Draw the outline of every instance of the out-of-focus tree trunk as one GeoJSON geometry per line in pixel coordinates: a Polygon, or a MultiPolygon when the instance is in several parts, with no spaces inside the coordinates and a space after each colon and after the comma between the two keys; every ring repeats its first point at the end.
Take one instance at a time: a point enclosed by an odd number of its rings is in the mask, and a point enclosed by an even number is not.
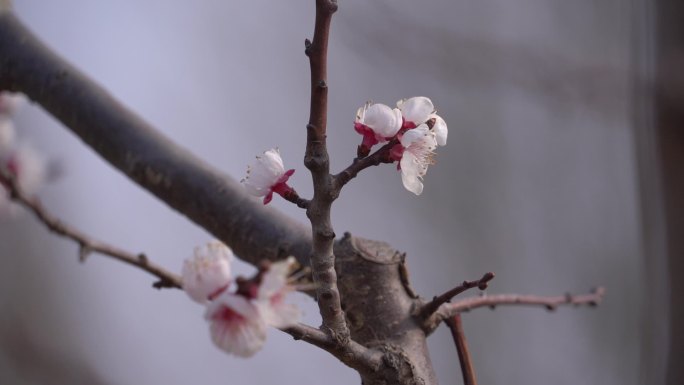
{"type": "MultiPolygon", "coordinates": [[[[659,0],[656,7],[655,84],[655,128],[657,152],[655,159],[658,165],[662,189],[663,218],[665,227],[665,249],[669,282],[669,346],[666,384],[684,384],[684,340],[684,282],[680,276],[684,269],[684,104],[684,4],[678,0],[659,0]]],[[[652,313],[650,317],[659,317],[658,313],[652,313]]]]}

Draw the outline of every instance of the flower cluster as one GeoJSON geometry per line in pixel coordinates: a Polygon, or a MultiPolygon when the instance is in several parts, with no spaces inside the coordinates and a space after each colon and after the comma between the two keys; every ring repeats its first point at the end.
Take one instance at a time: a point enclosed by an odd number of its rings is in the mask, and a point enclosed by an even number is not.
{"type": "Polygon", "coordinates": [[[295,263],[293,257],[274,263],[264,264],[253,278],[247,279],[242,277],[232,280],[230,264],[233,258],[232,250],[216,240],[202,247],[197,247],[192,258],[185,261],[182,271],[183,288],[190,298],[206,306],[205,318],[210,324],[211,337],[216,346],[228,353],[243,357],[250,357],[262,347],[265,341],[267,326],[283,328],[296,324],[300,317],[300,311],[295,305],[284,303],[285,296],[295,289],[288,282],[288,277],[295,263]],[[233,282],[237,287],[233,293],[228,290],[233,282]]]}
{"type": "Polygon", "coordinates": [[[414,97],[397,102],[397,108],[393,109],[383,104],[377,104],[367,103],[358,110],[354,126],[355,130],[364,137],[358,151],[359,157],[367,156],[374,145],[394,140],[399,142],[390,149],[390,160],[399,162],[398,166],[401,171],[403,185],[408,190],[417,195],[421,195],[423,188],[422,180],[432,160],[436,147],[446,145],[448,132],[446,123],[435,111],[432,101],[426,97],[414,97]]]}
{"type": "Polygon", "coordinates": [[[286,171],[283,164],[283,161],[277,148],[265,151],[262,156],[257,156],[255,161],[248,167],[246,177],[241,180],[247,192],[251,195],[259,197],[263,197],[263,205],[268,204],[272,199],[273,193],[277,193],[287,199],[297,195],[296,191],[287,184],[289,177],[293,175],[296,170],[292,169],[286,171]]]}
{"type": "MultiPolygon", "coordinates": [[[[29,143],[17,141],[14,123],[12,119],[15,113],[23,101],[22,95],[0,91],[0,170],[4,174],[15,178],[16,183],[21,191],[30,195],[35,194],[45,180],[46,170],[44,159],[29,143]]],[[[8,190],[0,187],[0,210],[8,209],[10,201],[8,190]]]]}

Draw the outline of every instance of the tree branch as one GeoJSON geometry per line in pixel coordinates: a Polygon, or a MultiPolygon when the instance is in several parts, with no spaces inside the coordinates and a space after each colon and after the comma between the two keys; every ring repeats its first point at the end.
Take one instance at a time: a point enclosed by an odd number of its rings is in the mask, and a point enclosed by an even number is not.
{"type": "Polygon", "coordinates": [[[439,296],[433,298],[433,300],[423,306],[419,312],[420,315],[424,320],[437,311],[441,305],[446,303],[459,294],[477,286],[481,290],[485,290],[488,286],[488,282],[492,280],[495,276],[491,271],[482,276],[479,280],[469,281],[465,281],[460,285],[450,290],[439,296]]]}
{"type": "Polygon", "coordinates": [[[144,253],[134,254],[92,238],[84,233],[61,221],[46,210],[37,199],[29,197],[22,192],[17,185],[14,178],[0,171],[0,188],[6,187],[14,201],[22,205],[33,213],[50,231],[74,241],[79,244],[79,259],[83,262],[90,253],[99,253],[141,269],[160,279],[152,285],[157,289],[166,288],[182,288],[181,278],[150,261],[144,253]]]}
{"type": "Polygon", "coordinates": [[[459,313],[482,307],[489,307],[493,309],[498,306],[507,305],[540,306],[545,308],[551,312],[560,306],[567,305],[581,306],[580,305],[596,306],[601,303],[605,294],[605,290],[602,286],[592,290],[589,294],[577,295],[543,296],[510,294],[496,295],[476,297],[465,299],[452,303],[447,303],[442,305],[433,316],[426,320],[424,329],[429,332],[433,330],[441,322],[459,313]]]}
{"type": "Polygon", "coordinates": [[[313,41],[306,41],[306,53],[309,58],[311,74],[311,101],[309,122],[307,126],[307,141],[304,162],[307,168],[311,171],[314,189],[314,195],[307,209],[307,215],[312,225],[313,250],[311,261],[314,282],[318,285],[316,293],[323,324],[323,330],[330,334],[336,342],[343,345],[349,342],[349,331],[342,308],[335,269],[335,258],[333,252],[335,236],[330,217],[332,202],[338,197],[333,188],[333,178],[329,172],[329,156],[326,143],[327,105],[327,53],[329,32],[332,16],[337,9],[337,3],[333,0],[316,0],[316,15],[313,41]]]}
{"type": "Polygon", "coordinates": [[[337,195],[345,184],[346,185],[351,179],[357,176],[359,172],[372,166],[376,166],[382,163],[392,163],[393,161],[390,157],[390,150],[398,143],[398,139],[393,139],[369,156],[362,158],[355,158],[352,164],[338,174],[334,176],[334,187],[337,191],[337,195]]]}
{"type": "Polygon", "coordinates": [[[382,363],[382,352],[369,349],[353,341],[343,345],[340,344],[328,334],[318,329],[303,324],[299,324],[282,330],[292,336],[296,340],[302,340],[318,347],[328,352],[350,367],[363,372],[373,372],[378,370],[382,363]]]}
{"type": "Polygon", "coordinates": [[[111,164],[138,184],[233,248],[242,259],[256,265],[263,260],[278,260],[293,254],[303,264],[308,264],[311,248],[311,238],[307,229],[272,209],[265,208],[246,195],[239,184],[172,142],[118,102],[103,89],[56,55],[36,38],[9,12],[0,12],[0,89],[22,92],[45,108],[111,164]]]}
{"type": "Polygon", "coordinates": [[[477,385],[477,383],[474,368],[462,324],[461,314],[459,313],[449,318],[445,322],[451,331],[457,351],[463,378],[464,385],[477,385]]]}

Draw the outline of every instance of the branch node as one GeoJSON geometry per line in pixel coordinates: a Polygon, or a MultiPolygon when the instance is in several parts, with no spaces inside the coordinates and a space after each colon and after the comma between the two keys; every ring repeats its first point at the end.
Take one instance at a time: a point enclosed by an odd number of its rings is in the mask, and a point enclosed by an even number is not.
{"type": "Polygon", "coordinates": [[[488,286],[488,282],[492,280],[495,276],[491,271],[482,276],[479,280],[469,281],[465,281],[460,285],[438,296],[433,297],[431,301],[423,306],[419,311],[419,315],[424,319],[426,319],[436,312],[442,304],[446,303],[459,294],[469,289],[476,287],[481,290],[485,290],[488,286]]]}
{"type": "Polygon", "coordinates": [[[78,259],[80,263],[85,263],[89,256],[93,251],[91,247],[85,243],[81,242],[79,242],[79,248],[78,259]]]}
{"type": "Polygon", "coordinates": [[[304,43],[305,45],[305,51],[304,51],[306,56],[310,56],[311,54],[312,42],[307,38],[306,38],[304,43]]]}

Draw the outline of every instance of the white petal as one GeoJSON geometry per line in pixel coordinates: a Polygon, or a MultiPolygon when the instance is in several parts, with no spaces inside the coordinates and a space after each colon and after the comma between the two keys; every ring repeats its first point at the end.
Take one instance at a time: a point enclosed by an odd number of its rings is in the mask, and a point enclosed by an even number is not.
{"type": "Polygon", "coordinates": [[[213,241],[204,246],[195,248],[194,255],[192,258],[185,260],[182,271],[182,286],[186,293],[194,300],[199,303],[205,303],[211,295],[216,293],[230,284],[231,280],[231,268],[230,263],[233,257],[232,252],[228,247],[217,241],[213,241]]]}
{"type": "Polygon", "coordinates": [[[429,98],[420,96],[422,97],[414,97],[401,101],[397,102],[397,105],[401,111],[403,116],[406,121],[419,125],[427,121],[430,114],[434,113],[434,106],[432,102],[429,98]]]}
{"type": "Polygon", "coordinates": [[[406,131],[401,139],[401,143],[405,148],[400,164],[402,179],[405,188],[417,195],[421,194],[423,190],[422,178],[426,173],[429,165],[432,161],[433,152],[437,145],[435,134],[429,130],[426,124],[422,124],[416,128],[406,131]]]}
{"type": "Polygon", "coordinates": [[[266,151],[265,151],[263,156],[261,157],[261,161],[267,169],[269,169],[273,174],[277,174],[281,175],[285,172],[284,168],[283,161],[279,153],[278,149],[271,149],[266,151]]]}
{"type": "Polygon", "coordinates": [[[265,196],[270,192],[270,188],[285,174],[285,171],[282,159],[277,149],[272,149],[265,151],[260,157],[259,155],[252,164],[248,166],[247,175],[242,181],[248,193],[255,196],[265,196]]]}
{"type": "Polygon", "coordinates": [[[29,195],[33,195],[39,190],[46,178],[46,166],[45,161],[41,154],[29,145],[24,143],[17,146],[15,152],[11,155],[16,163],[17,167],[17,184],[22,191],[29,195]]]}
{"type": "Polygon", "coordinates": [[[205,317],[211,322],[210,329],[212,340],[216,346],[228,353],[234,354],[241,357],[250,357],[262,347],[266,338],[266,324],[256,306],[244,297],[228,293],[224,293],[209,304],[205,317]]]}
{"type": "Polygon", "coordinates": [[[301,318],[301,311],[296,305],[280,302],[274,304],[262,301],[258,303],[259,309],[266,323],[270,326],[277,328],[286,328],[297,324],[301,318]]]}
{"type": "Polygon", "coordinates": [[[394,136],[398,132],[401,127],[402,122],[400,113],[383,104],[378,103],[370,106],[365,112],[362,123],[372,129],[377,134],[383,137],[388,138],[394,136]]]}
{"type": "Polygon", "coordinates": [[[422,140],[429,132],[429,128],[425,125],[421,125],[404,133],[400,141],[403,147],[407,148],[413,143],[418,140],[422,140]]]}
{"type": "Polygon", "coordinates": [[[281,292],[287,285],[287,278],[294,265],[296,262],[294,257],[288,257],[287,259],[273,263],[264,274],[258,290],[257,298],[262,299],[269,299],[274,295],[281,292]]]}
{"type": "Polygon", "coordinates": [[[432,130],[435,134],[437,143],[440,146],[445,146],[447,142],[448,131],[446,123],[438,114],[433,114],[429,117],[430,119],[435,118],[435,123],[432,130]]]}
{"type": "Polygon", "coordinates": [[[412,154],[405,152],[400,162],[401,166],[401,170],[402,182],[405,188],[416,195],[420,195],[423,190],[423,185],[419,177],[420,173],[420,167],[415,160],[415,158],[412,154]]]}

